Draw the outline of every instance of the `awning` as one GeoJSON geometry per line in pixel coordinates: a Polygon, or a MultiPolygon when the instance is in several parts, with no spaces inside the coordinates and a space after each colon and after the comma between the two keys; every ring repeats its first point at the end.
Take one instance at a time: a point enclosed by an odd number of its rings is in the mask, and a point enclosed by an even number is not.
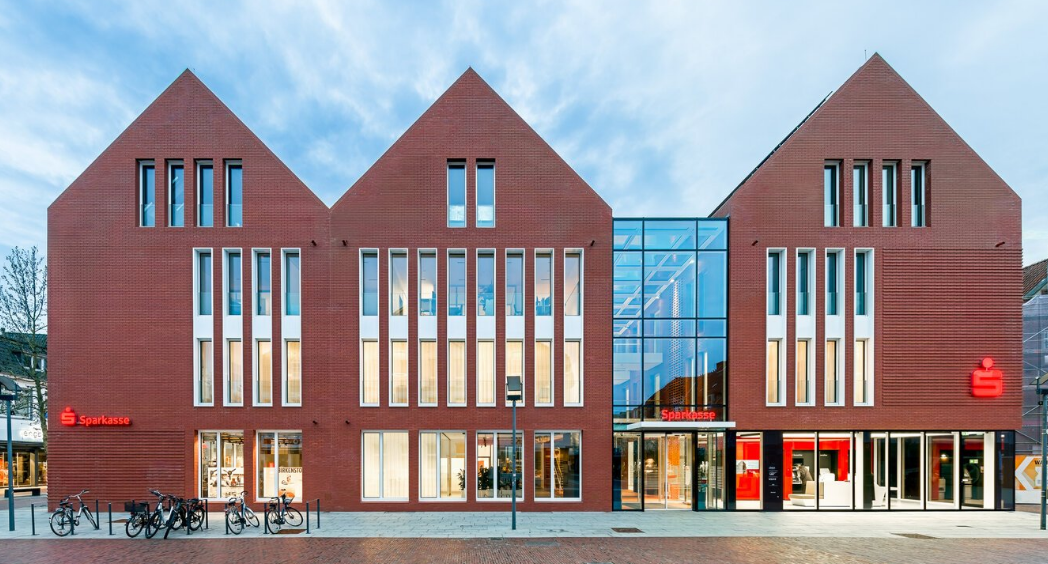
{"type": "Polygon", "coordinates": [[[710,430],[722,430],[730,428],[735,428],[735,422],[727,421],[642,421],[627,424],[624,430],[631,431],[667,431],[710,430]]]}

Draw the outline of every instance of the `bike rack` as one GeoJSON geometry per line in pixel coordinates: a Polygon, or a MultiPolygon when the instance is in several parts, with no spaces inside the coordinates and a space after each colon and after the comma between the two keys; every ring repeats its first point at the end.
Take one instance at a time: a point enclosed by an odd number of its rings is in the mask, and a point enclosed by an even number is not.
{"type": "Polygon", "coordinates": [[[35,522],[35,504],[31,504],[31,522],[32,536],[36,536],[37,535],[36,531],[35,522]]]}
{"type": "Polygon", "coordinates": [[[108,509],[109,531],[109,536],[113,536],[112,519],[112,504],[113,503],[109,502],[107,503],[108,509]]]}
{"type": "Polygon", "coordinates": [[[97,519],[95,523],[95,530],[99,530],[100,526],[99,500],[96,497],[95,504],[95,511],[94,515],[97,519]]]}
{"type": "Polygon", "coordinates": [[[320,527],[320,500],[321,499],[317,498],[316,503],[317,527],[316,527],[319,531],[320,527]]]}
{"type": "Polygon", "coordinates": [[[306,519],[305,517],[306,525],[306,534],[310,534],[310,515],[309,504],[308,500],[305,504],[306,510],[306,519]]]}
{"type": "Polygon", "coordinates": [[[269,511],[269,506],[267,502],[264,509],[264,530],[263,534],[272,534],[269,527],[268,517],[269,511]]]}
{"type": "Polygon", "coordinates": [[[204,529],[209,529],[209,521],[208,517],[209,513],[209,504],[207,499],[205,499],[204,502],[205,509],[204,518],[204,529]]]}

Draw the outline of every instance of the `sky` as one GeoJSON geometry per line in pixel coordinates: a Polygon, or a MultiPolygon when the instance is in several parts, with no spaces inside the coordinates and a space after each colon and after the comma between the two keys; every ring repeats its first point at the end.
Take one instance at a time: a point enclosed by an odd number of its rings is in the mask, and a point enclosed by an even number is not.
{"type": "Polygon", "coordinates": [[[15,246],[46,248],[46,208],[186,67],[193,71],[329,206],[471,65],[621,216],[707,215],[820,100],[840,85],[874,52],[879,52],[1023,199],[1024,265],[1048,257],[1048,1],[791,2],[487,1],[416,2],[325,0],[286,2],[178,1],[82,2],[0,0],[0,256],[15,246]]]}

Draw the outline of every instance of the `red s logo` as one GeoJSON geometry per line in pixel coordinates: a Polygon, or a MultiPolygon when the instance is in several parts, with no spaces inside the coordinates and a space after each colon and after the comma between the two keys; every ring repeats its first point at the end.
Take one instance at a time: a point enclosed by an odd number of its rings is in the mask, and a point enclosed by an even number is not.
{"type": "Polygon", "coordinates": [[[1002,395],[1003,391],[1003,374],[1001,370],[993,368],[994,362],[992,358],[986,356],[981,363],[981,368],[972,372],[971,379],[971,395],[974,397],[998,397],[1002,395]]]}
{"type": "Polygon", "coordinates": [[[60,421],[62,425],[67,426],[76,426],[76,415],[71,407],[66,407],[64,411],[60,414],[60,421]]]}

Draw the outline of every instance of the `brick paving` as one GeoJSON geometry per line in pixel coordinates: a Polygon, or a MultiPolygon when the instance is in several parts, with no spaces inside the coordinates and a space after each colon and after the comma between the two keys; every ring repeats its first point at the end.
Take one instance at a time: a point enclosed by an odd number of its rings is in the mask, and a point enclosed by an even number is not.
{"type": "Polygon", "coordinates": [[[438,564],[445,563],[522,563],[549,564],[568,563],[663,564],[677,562],[751,563],[758,564],[787,563],[809,564],[832,563],[882,564],[899,563],[997,564],[1042,563],[1048,560],[1048,539],[932,539],[735,537],[731,538],[627,538],[467,539],[353,539],[283,537],[266,539],[203,539],[197,543],[142,539],[117,543],[98,539],[10,540],[2,541],[2,560],[5,564],[105,562],[109,564],[148,562],[361,562],[438,564]]]}

